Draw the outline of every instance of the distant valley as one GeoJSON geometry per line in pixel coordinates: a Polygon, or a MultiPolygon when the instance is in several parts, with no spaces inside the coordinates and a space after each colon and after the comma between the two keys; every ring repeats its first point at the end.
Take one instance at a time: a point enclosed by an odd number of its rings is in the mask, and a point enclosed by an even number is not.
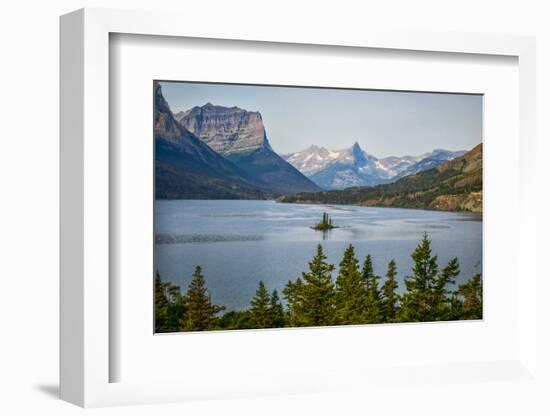
{"type": "Polygon", "coordinates": [[[434,168],[404,177],[393,183],[379,185],[371,187],[353,187],[342,190],[336,190],[313,193],[301,193],[280,198],[279,202],[306,203],[341,204],[372,206],[429,209],[447,211],[461,211],[482,212],[482,144],[480,144],[462,156],[443,163],[434,168]]]}

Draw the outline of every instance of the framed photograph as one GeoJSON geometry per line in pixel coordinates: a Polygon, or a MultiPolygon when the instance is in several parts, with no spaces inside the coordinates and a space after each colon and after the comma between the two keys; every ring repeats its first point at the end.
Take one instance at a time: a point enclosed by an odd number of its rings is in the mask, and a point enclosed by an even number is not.
{"type": "Polygon", "coordinates": [[[482,291],[482,94],[439,93],[184,82],[154,80],[153,84],[155,152],[155,332],[159,333],[470,320],[483,318],[482,291]]]}
{"type": "Polygon", "coordinates": [[[535,219],[531,216],[534,127],[534,39],[504,35],[365,32],[359,37],[313,30],[306,37],[298,28],[282,31],[267,26],[264,32],[234,35],[229,25],[206,31],[197,21],[182,28],[180,15],[86,9],[61,17],[61,397],[80,406],[94,406],[371,389],[387,395],[387,383],[406,396],[412,384],[428,393],[431,384],[460,382],[484,390],[489,401],[500,382],[537,385],[536,318],[535,219]]]}

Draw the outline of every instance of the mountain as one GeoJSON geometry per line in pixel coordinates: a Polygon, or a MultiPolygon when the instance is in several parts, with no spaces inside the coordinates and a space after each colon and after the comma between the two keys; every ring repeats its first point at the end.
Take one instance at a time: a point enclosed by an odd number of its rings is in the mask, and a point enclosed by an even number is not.
{"type": "Polygon", "coordinates": [[[467,152],[465,151],[450,151],[442,149],[436,149],[431,152],[423,154],[417,157],[417,161],[405,168],[399,171],[392,179],[395,181],[400,178],[435,168],[443,163],[461,156],[467,152]]]}
{"type": "Polygon", "coordinates": [[[482,208],[482,143],[463,155],[445,162],[434,168],[404,177],[393,183],[380,185],[372,187],[358,187],[313,193],[304,193],[280,198],[279,202],[339,204],[427,209],[450,211],[466,211],[481,212],[482,208]]]}
{"type": "Polygon", "coordinates": [[[209,103],[201,107],[194,107],[189,110],[176,113],[175,118],[183,127],[195,135],[217,153],[233,163],[248,175],[258,188],[266,192],[278,194],[286,194],[321,190],[318,186],[277,154],[273,150],[269,143],[260,112],[247,111],[237,107],[226,107],[214,105],[209,103]]]}
{"type": "Polygon", "coordinates": [[[400,157],[392,156],[379,159],[365,152],[356,142],[351,148],[339,150],[330,150],[314,145],[302,151],[281,156],[286,160],[321,187],[327,189],[342,189],[355,186],[372,186],[380,184],[393,182],[405,176],[433,168],[446,161],[462,155],[464,151],[455,152],[439,149],[417,156],[406,156],[400,157]]]}
{"type": "Polygon", "coordinates": [[[180,111],[174,115],[175,119],[187,129],[197,135],[201,140],[218,153],[226,157],[230,155],[248,153],[260,148],[265,148],[272,150],[267,138],[261,115],[259,112],[246,111],[237,107],[223,107],[208,103],[201,107],[197,106],[187,111],[180,111]]]}
{"type": "Polygon", "coordinates": [[[260,199],[265,197],[264,193],[254,185],[245,172],[240,169],[234,164],[218,154],[176,121],[166,101],[163,96],[160,84],[155,81],[154,86],[155,103],[154,122],[155,152],[155,193],[157,199],[260,199]]]}
{"type": "Polygon", "coordinates": [[[357,142],[351,148],[339,150],[329,150],[315,145],[311,146],[303,151],[287,155],[281,156],[321,187],[327,189],[338,189],[352,186],[375,185],[383,182],[389,178],[385,171],[377,165],[377,159],[363,151],[357,142]]]}

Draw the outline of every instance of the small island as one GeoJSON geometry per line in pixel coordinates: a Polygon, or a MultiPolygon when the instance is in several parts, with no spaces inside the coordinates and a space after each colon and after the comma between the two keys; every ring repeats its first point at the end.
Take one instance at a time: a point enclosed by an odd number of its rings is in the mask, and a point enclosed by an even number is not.
{"type": "Polygon", "coordinates": [[[318,231],[327,231],[338,227],[332,224],[332,221],[329,216],[326,212],[324,212],[322,218],[321,222],[320,222],[314,226],[310,227],[312,229],[318,231]]]}

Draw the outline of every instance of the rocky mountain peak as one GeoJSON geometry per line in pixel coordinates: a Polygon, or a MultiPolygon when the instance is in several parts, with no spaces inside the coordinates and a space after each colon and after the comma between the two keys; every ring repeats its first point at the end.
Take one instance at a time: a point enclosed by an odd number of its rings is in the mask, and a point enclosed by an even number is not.
{"type": "Polygon", "coordinates": [[[207,103],[200,107],[194,107],[189,110],[177,113],[175,116],[178,122],[217,152],[225,156],[236,154],[248,154],[259,149],[267,149],[271,150],[260,112],[247,111],[238,107],[226,107],[207,103]]]}
{"type": "Polygon", "coordinates": [[[438,149],[416,156],[393,156],[382,158],[378,158],[365,152],[356,140],[350,147],[339,150],[331,150],[313,145],[302,151],[283,156],[286,160],[319,185],[326,189],[339,189],[354,186],[370,186],[395,181],[402,177],[433,168],[447,161],[463,155],[465,151],[450,151],[443,149],[438,149]]]}
{"type": "Polygon", "coordinates": [[[352,157],[353,157],[355,164],[360,165],[364,165],[368,163],[369,163],[369,157],[363,150],[360,146],[358,142],[355,142],[350,149],[352,157]]]}

